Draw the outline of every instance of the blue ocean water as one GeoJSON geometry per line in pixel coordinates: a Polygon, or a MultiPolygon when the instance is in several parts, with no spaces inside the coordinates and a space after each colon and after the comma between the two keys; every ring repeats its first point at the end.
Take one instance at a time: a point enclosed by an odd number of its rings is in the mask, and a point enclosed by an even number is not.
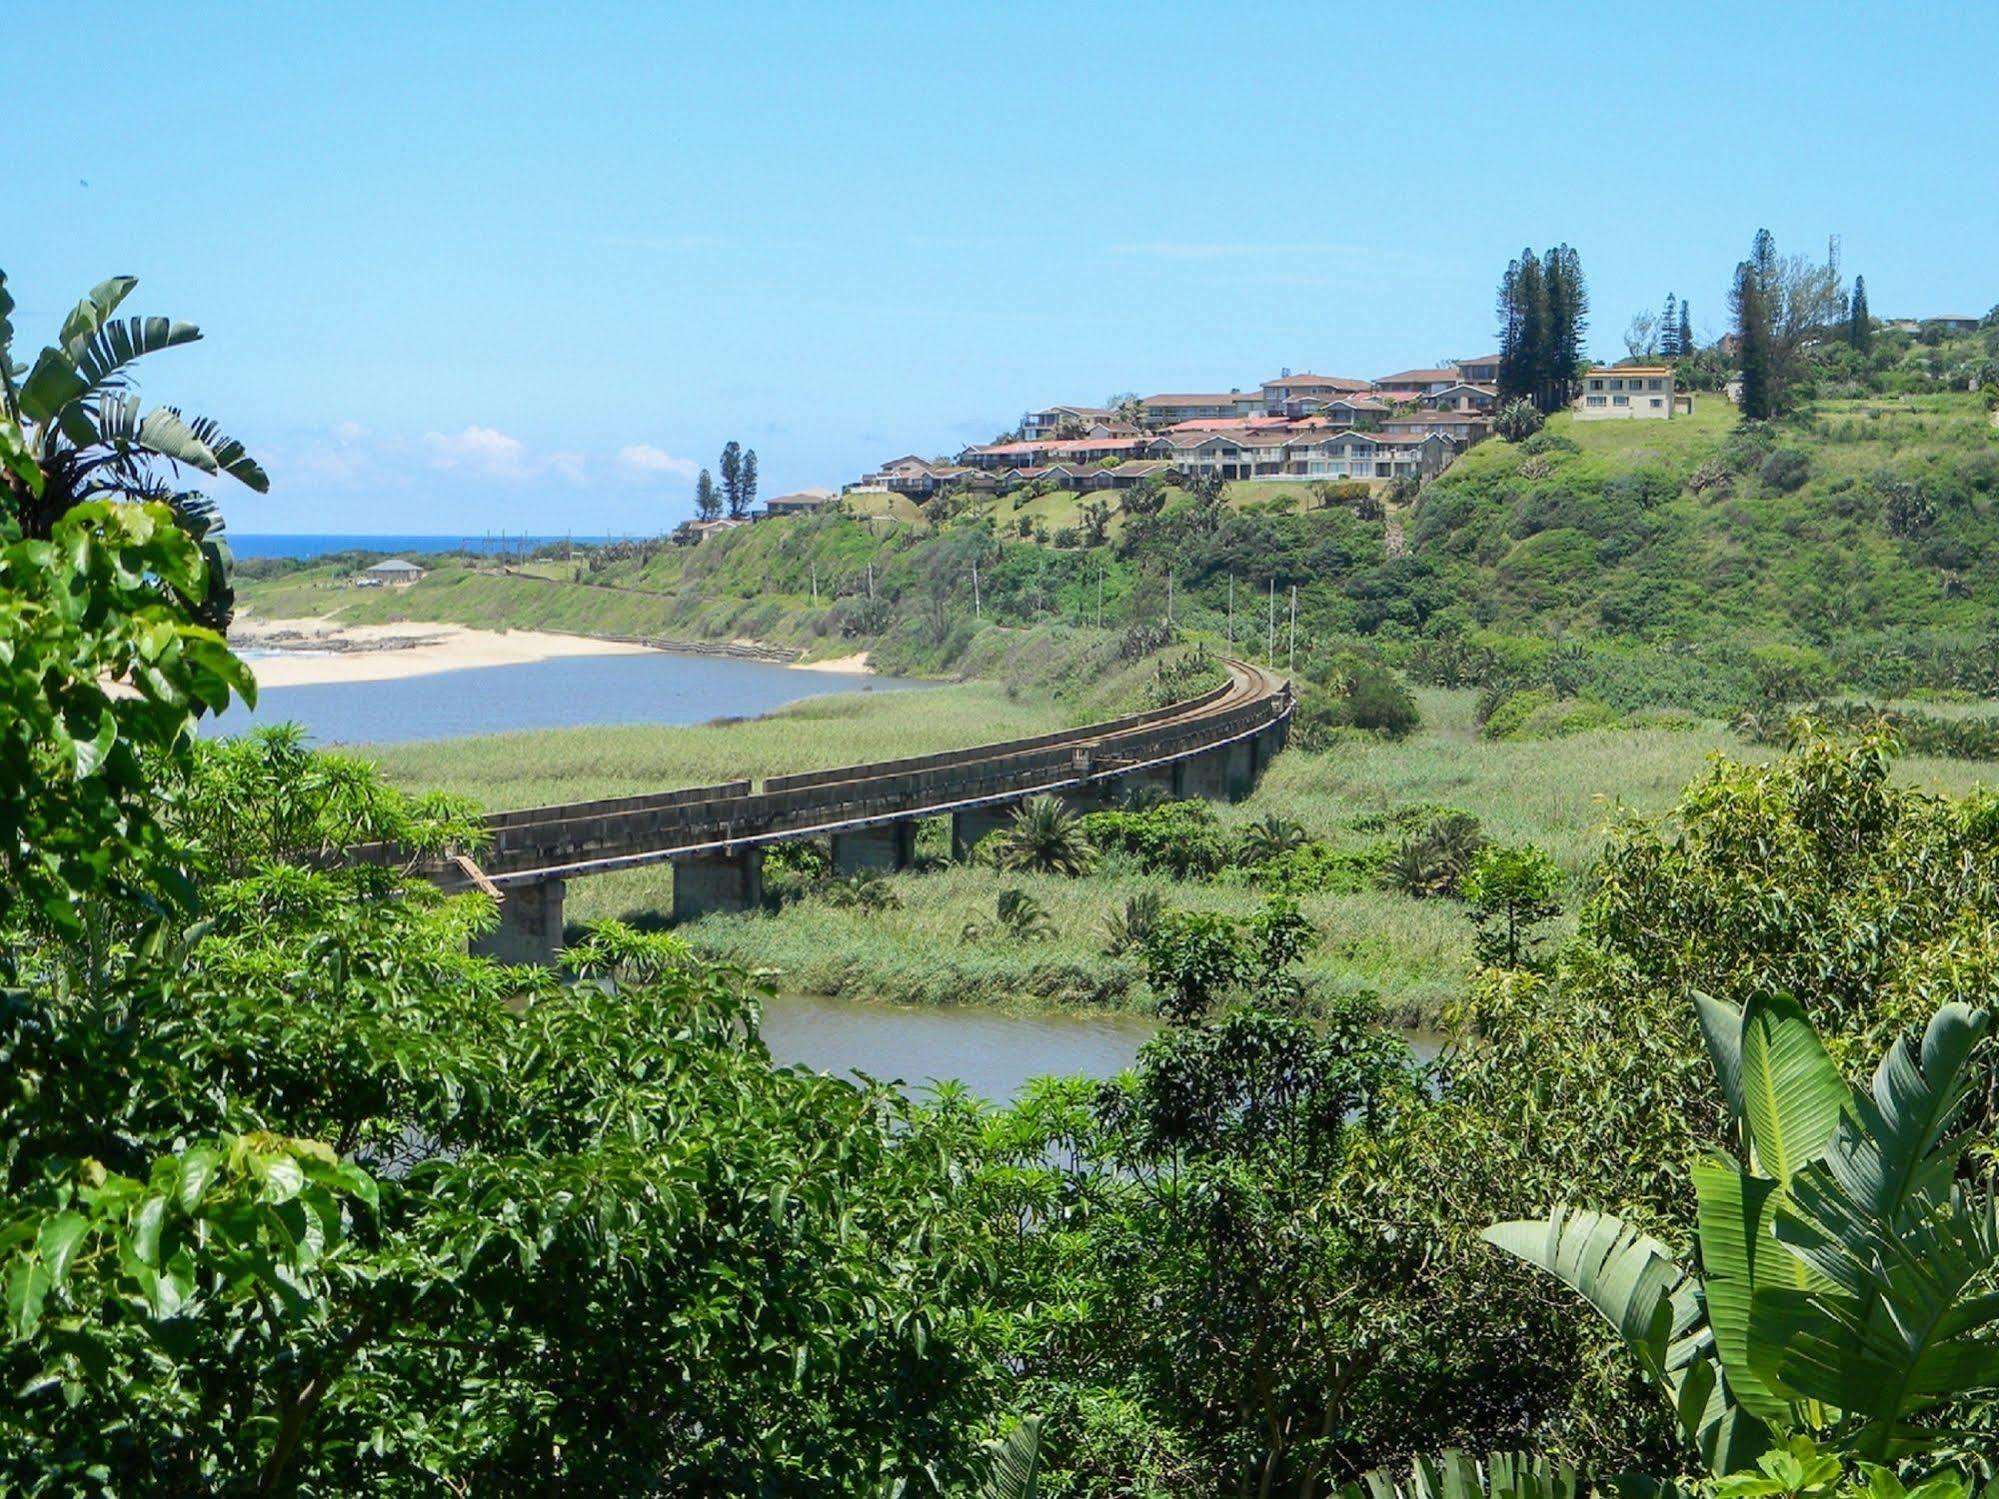
{"type": "Polygon", "coordinates": [[[285,558],[306,559],[347,551],[427,554],[452,551],[482,553],[529,550],[540,545],[568,540],[594,544],[610,539],[605,537],[524,536],[516,534],[447,535],[383,534],[353,535],[321,534],[259,534],[231,530],[226,535],[233,554],[242,558],[285,558]]]}

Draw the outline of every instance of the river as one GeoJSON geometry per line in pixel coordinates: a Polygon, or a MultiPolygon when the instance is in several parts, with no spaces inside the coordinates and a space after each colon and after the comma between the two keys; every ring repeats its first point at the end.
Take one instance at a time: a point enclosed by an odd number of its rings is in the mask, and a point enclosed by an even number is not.
{"type": "Polygon", "coordinates": [[[800,670],[772,663],[738,658],[652,651],[626,655],[578,656],[517,665],[483,667],[377,681],[272,688],[261,693],[255,711],[235,702],[221,717],[202,720],[203,733],[227,735],[264,723],[297,722],[320,744],[424,740],[509,731],[630,723],[695,724],[721,717],[756,717],[792,701],[832,693],[909,690],[925,684],[902,679],[800,670]]]}

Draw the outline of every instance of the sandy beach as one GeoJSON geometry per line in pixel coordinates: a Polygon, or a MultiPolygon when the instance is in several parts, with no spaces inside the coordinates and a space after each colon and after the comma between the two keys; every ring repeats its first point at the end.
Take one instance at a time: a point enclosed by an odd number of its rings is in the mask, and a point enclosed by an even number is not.
{"type": "Polygon", "coordinates": [[[794,669],[845,675],[868,675],[871,671],[868,652],[860,652],[852,655],[813,662],[794,662],[794,669]]]}
{"type": "Polygon", "coordinates": [[[253,655],[248,659],[260,688],[380,681],[469,668],[515,665],[568,657],[639,654],[651,647],[579,636],[531,631],[487,631],[449,624],[346,625],[323,619],[267,619],[239,617],[230,633],[231,645],[242,652],[282,651],[276,656],[253,655]]]}

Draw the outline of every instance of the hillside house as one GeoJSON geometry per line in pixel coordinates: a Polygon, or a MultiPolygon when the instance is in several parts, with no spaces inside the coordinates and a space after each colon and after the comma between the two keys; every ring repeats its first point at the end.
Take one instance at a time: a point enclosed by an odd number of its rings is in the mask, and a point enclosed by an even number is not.
{"type": "Polygon", "coordinates": [[[1494,410],[1498,404],[1498,392],[1495,386],[1470,383],[1459,383],[1420,397],[1417,403],[1428,409],[1484,412],[1494,410]]]}
{"type": "Polygon", "coordinates": [[[1300,415],[1338,397],[1365,393],[1371,388],[1368,381],[1346,377],[1330,377],[1307,373],[1281,376],[1261,383],[1262,409],[1269,414],[1286,414],[1287,405],[1295,404],[1300,415]]]}
{"type": "Polygon", "coordinates": [[[790,493],[771,497],[763,507],[766,515],[772,518],[811,513],[836,501],[838,497],[834,491],[820,487],[808,487],[790,493]]]}
{"type": "Polygon", "coordinates": [[[388,559],[366,567],[355,581],[355,586],[376,587],[405,587],[420,581],[425,575],[425,568],[403,559],[388,559]]]}
{"type": "Polygon", "coordinates": [[[1416,368],[1382,376],[1373,382],[1374,392],[1386,399],[1400,403],[1414,401],[1461,383],[1463,378],[1457,368],[1416,368]]]}
{"type": "Polygon", "coordinates": [[[1261,391],[1246,392],[1233,391],[1224,393],[1161,393],[1143,399],[1147,423],[1155,427],[1166,427],[1193,421],[1220,420],[1251,415],[1263,410],[1261,391]]]}
{"type": "Polygon", "coordinates": [[[1691,415],[1693,397],[1689,394],[1676,397],[1672,367],[1660,365],[1592,366],[1583,377],[1581,393],[1573,404],[1576,420],[1670,420],[1677,408],[1691,415]]]}
{"type": "Polygon", "coordinates": [[[1425,410],[1388,416],[1380,423],[1380,430],[1387,435],[1420,437],[1435,434],[1446,437],[1461,447],[1467,447],[1481,441],[1491,433],[1491,419],[1481,412],[1446,410],[1425,410]]]}
{"type": "Polygon", "coordinates": [[[1456,367],[1462,381],[1471,384],[1496,386],[1499,380],[1500,354],[1493,353],[1456,361],[1456,367]]]}
{"type": "Polygon", "coordinates": [[[1027,413],[1023,418],[1020,437],[1030,441],[1057,437],[1064,429],[1075,428],[1086,432],[1099,423],[1107,423],[1115,420],[1115,413],[1106,408],[1086,406],[1059,405],[1027,413]]]}

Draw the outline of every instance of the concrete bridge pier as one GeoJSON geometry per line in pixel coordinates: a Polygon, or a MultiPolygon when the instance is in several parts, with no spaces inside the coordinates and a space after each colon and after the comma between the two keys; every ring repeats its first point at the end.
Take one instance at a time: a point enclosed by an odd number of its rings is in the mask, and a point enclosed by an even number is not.
{"type": "Polygon", "coordinates": [[[712,853],[675,861],[673,880],[673,917],[676,922],[690,921],[710,913],[751,911],[761,907],[763,895],[762,866],[763,848],[751,847],[734,852],[712,853]]]}
{"type": "Polygon", "coordinates": [[[1218,752],[1223,756],[1225,794],[1230,801],[1241,800],[1253,791],[1257,780],[1258,764],[1255,739],[1238,740],[1225,746],[1218,752]]]}
{"type": "Polygon", "coordinates": [[[954,811],[951,815],[951,835],[952,857],[961,862],[968,858],[978,843],[987,836],[1011,825],[1017,808],[1015,804],[1002,803],[954,811]]]}
{"type": "Polygon", "coordinates": [[[831,868],[835,876],[844,876],[867,870],[898,871],[913,866],[917,827],[914,819],[834,833],[831,837],[831,868]]]}
{"type": "Polygon", "coordinates": [[[1180,771],[1180,785],[1177,794],[1185,798],[1203,798],[1211,801],[1230,798],[1229,757],[1225,747],[1199,754],[1179,762],[1176,768],[1180,771]]]}
{"type": "Polygon", "coordinates": [[[495,931],[470,942],[471,953],[505,963],[551,966],[563,944],[565,883],[560,878],[507,887],[499,904],[500,925],[495,931]]]}

